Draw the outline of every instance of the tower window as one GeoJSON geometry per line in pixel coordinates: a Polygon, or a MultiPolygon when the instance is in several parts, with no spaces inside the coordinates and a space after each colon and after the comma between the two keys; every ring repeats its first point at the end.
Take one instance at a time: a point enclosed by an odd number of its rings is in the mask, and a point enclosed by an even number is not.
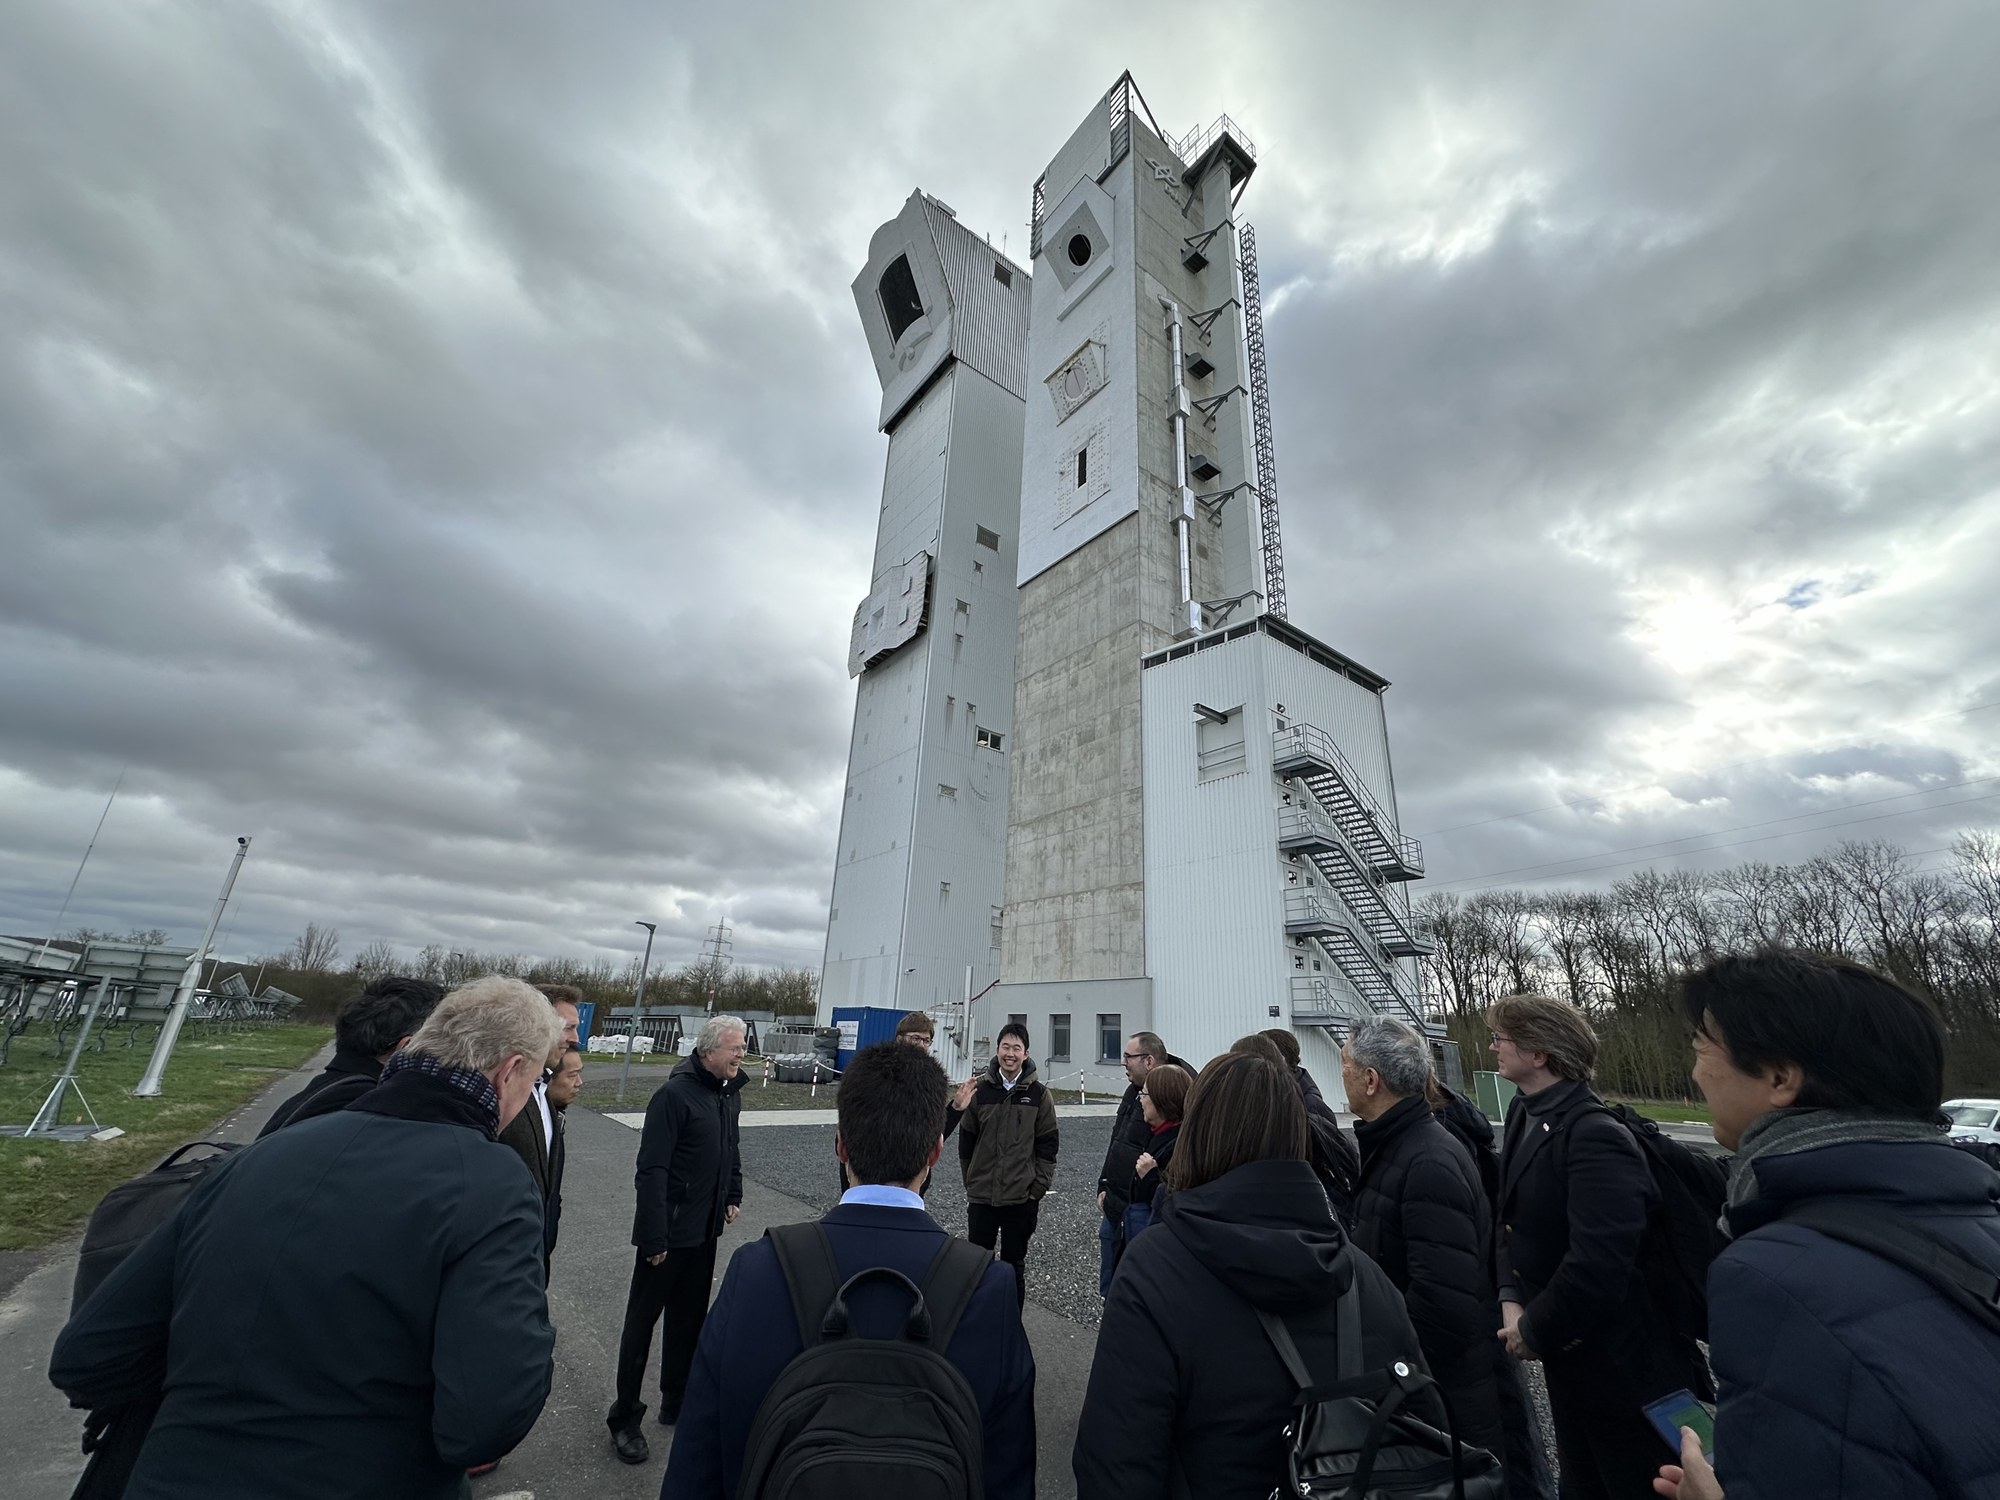
{"type": "Polygon", "coordinates": [[[906,330],[925,313],[914,277],[906,256],[898,256],[883,273],[878,288],[878,293],[893,341],[899,341],[906,330]]]}
{"type": "Polygon", "coordinates": [[[1088,448],[1078,450],[1076,455],[1075,470],[1075,484],[1078,489],[1086,486],[1088,481],[1088,448]]]}
{"type": "Polygon", "coordinates": [[[992,550],[998,550],[1000,543],[999,534],[982,526],[976,528],[976,545],[992,550]]]}
{"type": "Polygon", "coordinates": [[[1001,750],[1003,736],[1001,732],[992,731],[982,727],[976,727],[975,736],[975,743],[977,747],[1001,750]]]}
{"type": "Polygon", "coordinates": [[[1077,232],[1068,242],[1066,249],[1067,256],[1074,267],[1082,268],[1088,264],[1093,254],[1093,248],[1089,235],[1077,232]]]}
{"type": "Polygon", "coordinates": [[[996,262],[993,269],[995,279],[1004,287],[1012,288],[1012,274],[1010,269],[1003,264],[996,262]]]}

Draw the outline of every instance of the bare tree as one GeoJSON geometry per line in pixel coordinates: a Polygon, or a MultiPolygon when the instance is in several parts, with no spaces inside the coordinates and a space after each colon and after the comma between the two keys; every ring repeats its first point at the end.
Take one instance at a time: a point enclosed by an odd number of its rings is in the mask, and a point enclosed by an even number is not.
{"type": "Polygon", "coordinates": [[[304,930],[294,941],[286,956],[287,966],[301,972],[318,973],[332,970],[341,948],[338,928],[321,928],[315,923],[308,923],[304,930]]]}
{"type": "Polygon", "coordinates": [[[394,946],[379,938],[372,941],[356,954],[350,964],[350,971],[365,982],[371,982],[395,972],[397,960],[394,946]]]}

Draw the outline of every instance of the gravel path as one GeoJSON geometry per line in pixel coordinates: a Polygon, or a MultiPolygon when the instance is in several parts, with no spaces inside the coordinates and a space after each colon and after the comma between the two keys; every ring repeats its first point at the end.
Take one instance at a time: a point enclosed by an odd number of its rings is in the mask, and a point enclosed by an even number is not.
{"type": "MultiPolygon", "coordinates": [[[[1101,1308],[1097,1287],[1099,1260],[1095,1182],[1110,1139],[1111,1118],[1065,1118],[1061,1124],[1061,1147],[1054,1187],[1043,1203],[1038,1228],[1030,1243],[1027,1266],[1029,1299],[1070,1320],[1095,1328],[1101,1308]]],[[[741,1132],[742,1167],[747,1177],[825,1210],[838,1201],[839,1179],[832,1126],[767,1126],[741,1132]]],[[[926,1201],[932,1213],[944,1227],[962,1235],[966,1227],[966,1206],[955,1141],[948,1141],[926,1201]]]]}

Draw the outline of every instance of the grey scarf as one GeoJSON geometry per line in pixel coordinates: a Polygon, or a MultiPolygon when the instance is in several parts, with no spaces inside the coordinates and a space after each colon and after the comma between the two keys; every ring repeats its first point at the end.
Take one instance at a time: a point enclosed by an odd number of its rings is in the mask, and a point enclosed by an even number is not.
{"type": "Polygon", "coordinates": [[[1945,1134],[1938,1125],[1861,1111],[1818,1108],[1777,1109],[1758,1118],[1745,1130],[1730,1168],[1723,1216],[1720,1223],[1725,1235],[1730,1234],[1728,1211],[1758,1197],[1755,1167],[1759,1160],[1795,1154],[1828,1146],[1861,1143],[1945,1143],[1945,1134]]]}

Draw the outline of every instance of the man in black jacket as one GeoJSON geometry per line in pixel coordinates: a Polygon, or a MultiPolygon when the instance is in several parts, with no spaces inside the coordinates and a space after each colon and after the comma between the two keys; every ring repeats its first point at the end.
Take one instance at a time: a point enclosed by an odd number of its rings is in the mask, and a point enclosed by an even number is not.
{"type": "Polygon", "coordinates": [[[606,1418],[619,1459],[631,1465],[645,1461],[649,1449],[639,1426],[648,1408],[640,1398],[654,1330],[663,1318],[660,1425],[678,1422],[690,1369],[708,1307],[719,1235],[737,1217],[743,1194],[738,1148],[738,1123],[746,1026],[740,1018],[714,1015],[703,1024],[691,1055],[682,1061],[649,1101],[638,1155],[633,1240],[636,1252],[620,1344],[616,1399],[606,1418]]]}
{"type": "Polygon", "coordinates": [[[447,996],[369,1094],[346,1110],[285,1129],[210,1171],[170,1218],[115,1269],[64,1329],[53,1350],[49,1378],[77,1404],[103,1409],[158,1396],[160,1411],[136,1463],[128,1494],[173,1500],[384,1496],[456,1500],[467,1469],[501,1457],[531,1430],[549,1391],[554,1336],[545,1312],[539,1206],[516,1160],[493,1142],[500,1124],[521,1108],[557,1032],[545,999],[520,981],[489,975],[447,996]]]}
{"type": "Polygon", "coordinates": [[[1378,1016],[1356,1023],[1343,1047],[1342,1072],[1361,1160],[1354,1239],[1400,1290],[1432,1375],[1445,1389],[1459,1438],[1500,1456],[1504,1447],[1491,1344],[1498,1311],[1490,1270],[1490,1219],[1476,1169],[1464,1150],[1434,1117],[1426,1095],[1432,1069],[1425,1039],[1397,1020],[1378,1016]]]}
{"type": "Polygon", "coordinates": [[[583,1076],[583,1052],[575,1044],[566,1046],[544,1091],[554,1116],[554,1130],[550,1153],[549,1184],[544,1213],[545,1270],[549,1267],[558,1236],[561,1208],[561,1192],[566,1160],[567,1111],[580,1093],[583,1076]]]}
{"type": "Polygon", "coordinates": [[[260,1140],[294,1122],[340,1111],[374,1087],[388,1059],[409,1041],[443,997],[443,987],[425,979],[391,974],[374,980],[344,1006],[335,1021],[335,1056],[298,1094],[279,1105],[257,1135],[260,1140]]]}
{"type": "Polygon", "coordinates": [[[1121,1234],[1137,1157],[1148,1150],[1152,1130],[1143,1117],[1140,1094],[1153,1067],[1169,1063],[1182,1067],[1193,1077],[1199,1071],[1171,1054],[1160,1035],[1147,1031],[1127,1036],[1122,1047],[1122,1063],[1128,1082],[1112,1127],[1110,1141],[1097,1184],[1097,1198],[1100,1211],[1100,1296],[1106,1293],[1121,1250],[1121,1234]]]}
{"type": "Polygon", "coordinates": [[[582,991],[567,985],[540,985],[535,987],[547,998],[562,1024],[561,1042],[548,1060],[528,1104],[502,1132],[499,1140],[521,1157],[541,1196],[546,1214],[551,1190],[555,1127],[554,1113],[547,1097],[547,1085],[563,1049],[578,1042],[582,991]]]}
{"type": "Polygon", "coordinates": [[[1510,1107],[1503,1134],[1497,1264],[1502,1317],[1499,1335],[1512,1355],[1544,1362],[1564,1497],[1588,1500],[1649,1496],[1666,1446],[1643,1413],[1644,1405],[1682,1389],[1713,1396],[1706,1361],[1693,1341],[1675,1336],[1638,1271],[1639,1248],[1659,1195],[1640,1147],[1589,1088],[1597,1052],[1596,1035],[1575,1007],[1555,999],[1517,994],[1497,1001],[1487,1013],[1498,1071],[1521,1090],[1510,1107]]]}
{"type": "Polygon", "coordinates": [[[1028,1241],[1037,1227],[1040,1202],[1053,1182],[1059,1147],[1059,1131],[1053,1098],[1035,1075],[1035,1065],[1028,1055],[1026,1026],[1011,1021],[1000,1029],[988,1070],[977,1081],[960,1121],[959,1146],[967,1200],[968,1240],[991,1250],[997,1243],[1000,1258],[1015,1268],[1019,1302],[1025,1302],[1025,1258],[1028,1241]]]}

